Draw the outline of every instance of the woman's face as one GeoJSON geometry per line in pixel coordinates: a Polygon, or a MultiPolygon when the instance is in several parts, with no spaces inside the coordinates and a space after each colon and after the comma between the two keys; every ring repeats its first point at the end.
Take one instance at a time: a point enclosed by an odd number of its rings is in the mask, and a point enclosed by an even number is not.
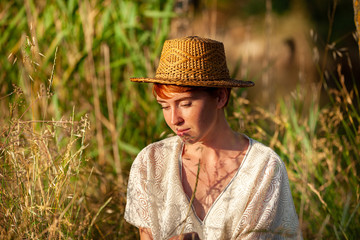
{"type": "Polygon", "coordinates": [[[194,92],[174,93],[168,93],[170,99],[165,99],[157,96],[157,101],[161,106],[166,123],[171,129],[187,143],[193,143],[201,141],[203,142],[212,136],[212,134],[216,132],[216,124],[220,115],[222,106],[219,102],[217,97],[210,96],[207,92],[201,91],[192,91],[194,92]]]}

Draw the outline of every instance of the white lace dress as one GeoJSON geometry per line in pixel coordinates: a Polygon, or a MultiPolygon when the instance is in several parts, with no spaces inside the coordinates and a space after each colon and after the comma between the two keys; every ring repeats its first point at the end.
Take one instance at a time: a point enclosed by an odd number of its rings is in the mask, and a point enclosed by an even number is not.
{"type": "Polygon", "coordinates": [[[198,218],[193,208],[186,217],[189,204],[189,200],[183,189],[180,178],[180,167],[183,144],[179,137],[175,136],[149,145],[139,153],[132,166],[128,183],[127,202],[125,213],[125,220],[137,227],[150,228],[152,232],[154,240],[168,239],[172,236],[180,234],[183,224],[185,224],[185,232],[197,232],[201,239],[211,240],[232,239],[301,239],[298,220],[289,186],[288,177],[284,164],[274,151],[249,137],[249,147],[240,167],[233,178],[218,197],[209,210],[203,221],[198,218]]]}

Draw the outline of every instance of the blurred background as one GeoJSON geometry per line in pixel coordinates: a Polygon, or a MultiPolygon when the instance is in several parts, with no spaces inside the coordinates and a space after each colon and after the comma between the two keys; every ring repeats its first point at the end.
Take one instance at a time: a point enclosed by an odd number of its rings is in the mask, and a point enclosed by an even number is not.
{"type": "MultiPolygon", "coordinates": [[[[343,71],[347,76],[353,74],[355,79],[359,79],[359,68],[352,69],[348,61],[352,62],[354,66],[359,66],[358,47],[353,34],[356,30],[353,15],[354,10],[351,1],[333,1],[321,0],[311,1],[301,0],[283,1],[279,0],[227,1],[208,0],[210,1],[176,1],[175,12],[184,17],[173,19],[169,36],[176,37],[187,35],[199,35],[218,39],[225,44],[230,67],[234,77],[245,79],[249,78],[257,83],[257,88],[249,89],[249,97],[263,105],[271,105],[271,100],[286,96],[298,86],[308,87],[318,80],[319,74],[316,68],[318,63],[329,75],[336,71],[336,66],[340,63],[343,67],[343,71]],[[329,52],[325,56],[326,44],[329,52]],[[326,63],[318,61],[325,61],[323,57],[327,58],[326,63]],[[266,90],[259,94],[259,89],[266,90]]],[[[333,81],[327,76],[327,83],[333,86],[333,81]]]]}
{"type": "Polygon", "coordinates": [[[132,162],[140,150],[148,144],[171,135],[163,119],[161,110],[153,97],[150,84],[134,84],[129,81],[130,77],[154,76],[163,43],[167,39],[193,35],[212,38],[224,42],[229,70],[233,78],[255,81],[254,88],[234,90],[226,113],[232,127],[273,148],[285,162],[304,239],[357,239],[360,234],[360,213],[359,164],[360,128],[359,91],[360,67],[358,37],[356,30],[356,9],[360,8],[359,0],[244,0],[240,1],[220,0],[175,0],[125,1],[72,0],[22,1],[13,0],[0,2],[0,233],[0,239],[135,239],[139,237],[137,229],[124,221],[127,179],[132,162]]]}

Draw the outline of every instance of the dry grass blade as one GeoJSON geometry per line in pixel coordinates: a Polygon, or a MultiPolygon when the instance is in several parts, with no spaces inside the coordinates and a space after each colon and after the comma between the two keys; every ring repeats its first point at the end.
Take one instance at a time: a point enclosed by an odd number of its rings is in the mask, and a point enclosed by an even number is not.
{"type": "MultiPolygon", "coordinates": [[[[199,177],[200,169],[200,162],[199,160],[198,167],[196,177],[195,185],[194,188],[189,204],[185,219],[181,222],[183,223],[185,223],[189,215],[192,208],[192,205],[195,198],[195,196],[197,189],[199,177]]],[[[183,238],[183,235],[185,227],[185,224],[183,224],[183,226],[180,233],[180,240],[184,239],[183,238]]]]}
{"type": "Polygon", "coordinates": [[[88,230],[87,234],[89,237],[91,230],[92,226],[94,225],[97,218],[102,210],[109,204],[112,199],[112,197],[110,197],[99,209],[94,217],[91,222],[88,230]]]}

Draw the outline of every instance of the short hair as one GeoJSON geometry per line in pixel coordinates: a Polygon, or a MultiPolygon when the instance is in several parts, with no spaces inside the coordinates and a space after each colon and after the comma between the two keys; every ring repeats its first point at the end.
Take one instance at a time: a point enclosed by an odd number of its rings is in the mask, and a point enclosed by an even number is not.
{"type": "MultiPolygon", "coordinates": [[[[152,91],[154,96],[158,96],[164,99],[168,99],[170,98],[169,93],[182,93],[187,92],[202,91],[206,92],[211,96],[217,97],[219,93],[219,90],[223,88],[219,87],[213,87],[183,86],[168,84],[164,84],[154,83],[152,91]]],[[[226,107],[229,101],[231,88],[225,88],[227,95],[227,100],[224,106],[225,107],[226,107]]]]}

